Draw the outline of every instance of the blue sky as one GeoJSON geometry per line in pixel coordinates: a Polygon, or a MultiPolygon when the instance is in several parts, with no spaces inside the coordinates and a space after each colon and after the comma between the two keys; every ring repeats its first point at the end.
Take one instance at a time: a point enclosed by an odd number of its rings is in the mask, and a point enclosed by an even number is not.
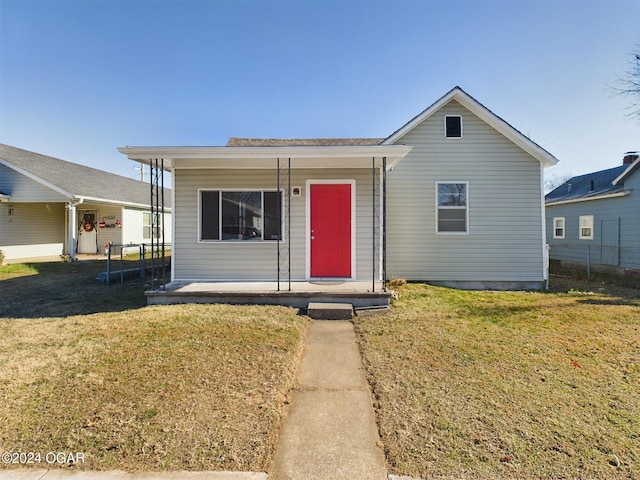
{"type": "Polygon", "coordinates": [[[628,100],[613,95],[612,88],[628,66],[629,55],[640,42],[640,0],[453,0],[395,1],[251,0],[0,0],[0,142],[135,178],[134,165],[115,149],[127,145],[224,145],[229,136],[272,137],[386,137],[457,85],[559,158],[560,164],[546,174],[562,177],[617,166],[626,150],[640,150],[640,121],[628,118],[628,100]]]}

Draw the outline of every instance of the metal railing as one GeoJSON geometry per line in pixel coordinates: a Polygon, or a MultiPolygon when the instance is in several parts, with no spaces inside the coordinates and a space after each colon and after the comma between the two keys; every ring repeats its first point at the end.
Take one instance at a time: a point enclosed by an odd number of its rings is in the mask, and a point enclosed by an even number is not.
{"type": "MultiPolygon", "coordinates": [[[[147,271],[149,268],[152,278],[159,273],[154,270],[155,265],[151,261],[147,267],[147,261],[146,257],[147,253],[152,253],[159,247],[156,245],[151,245],[143,243],[139,244],[115,244],[109,242],[106,247],[107,265],[106,284],[110,286],[113,263],[118,261],[117,257],[119,256],[120,275],[120,284],[124,286],[125,272],[129,273],[139,269],[139,277],[143,283],[146,281],[147,271]],[[139,256],[139,263],[137,269],[124,269],[125,254],[125,250],[136,249],[139,256]],[[119,255],[117,253],[115,261],[112,257],[115,250],[119,250],[119,255]]],[[[166,251],[171,249],[171,245],[167,243],[162,250],[162,258],[165,258],[166,251]]],[[[162,283],[164,286],[164,276],[165,266],[162,265],[162,283]]]]}

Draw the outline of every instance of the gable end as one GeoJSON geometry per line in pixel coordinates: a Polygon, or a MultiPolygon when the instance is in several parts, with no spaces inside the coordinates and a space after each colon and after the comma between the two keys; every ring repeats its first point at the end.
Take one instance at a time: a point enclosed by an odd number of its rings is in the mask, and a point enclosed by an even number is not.
{"type": "Polygon", "coordinates": [[[408,133],[451,101],[455,100],[475,115],[540,162],[546,167],[554,165],[559,161],[553,155],[527,137],[472,97],[459,87],[455,87],[433,104],[384,140],[381,144],[388,145],[396,143],[408,133]]]}

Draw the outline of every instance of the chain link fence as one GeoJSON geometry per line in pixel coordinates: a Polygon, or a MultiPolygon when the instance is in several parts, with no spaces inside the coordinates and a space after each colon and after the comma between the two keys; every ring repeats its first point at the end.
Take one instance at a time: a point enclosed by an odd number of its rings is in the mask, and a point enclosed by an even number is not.
{"type": "Polygon", "coordinates": [[[592,270],[595,271],[602,271],[607,273],[628,274],[636,274],[640,275],[640,247],[615,246],[607,245],[587,244],[571,243],[549,244],[549,258],[552,260],[561,261],[563,265],[586,268],[588,273],[592,270]]]}

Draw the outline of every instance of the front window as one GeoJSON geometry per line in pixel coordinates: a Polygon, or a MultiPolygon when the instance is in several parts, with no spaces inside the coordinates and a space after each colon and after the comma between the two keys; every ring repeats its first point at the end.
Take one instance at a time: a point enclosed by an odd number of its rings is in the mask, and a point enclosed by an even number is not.
{"type": "Polygon", "coordinates": [[[266,191],[228,191],[208,190],[200,192],[200,240],[208,241],[212,240],[233,241],[265,241],[282,239],[281,218],[282,192],[266,191]]]}
{"type": "Polygon", "coordinates": [[[580,227],[579,238],[582,239],[587,239],[592,240],[594,237],[594,218],[592,214],[588,216],[579,216],[579,229],[580,227]]]}
{"type": "Polygon", "coordinates": [[[553,220],[553,229],[554,227],[553,234],[553,238],[556,239],[564,239],[565,237],[565,218],[563,217],[554,217],[553,220]]]}
{"type": "Polygon", "coordinates": [[[468,182],[461,182],[451,183],[437,182],[437,233],[468,233],[468,182]]]}

